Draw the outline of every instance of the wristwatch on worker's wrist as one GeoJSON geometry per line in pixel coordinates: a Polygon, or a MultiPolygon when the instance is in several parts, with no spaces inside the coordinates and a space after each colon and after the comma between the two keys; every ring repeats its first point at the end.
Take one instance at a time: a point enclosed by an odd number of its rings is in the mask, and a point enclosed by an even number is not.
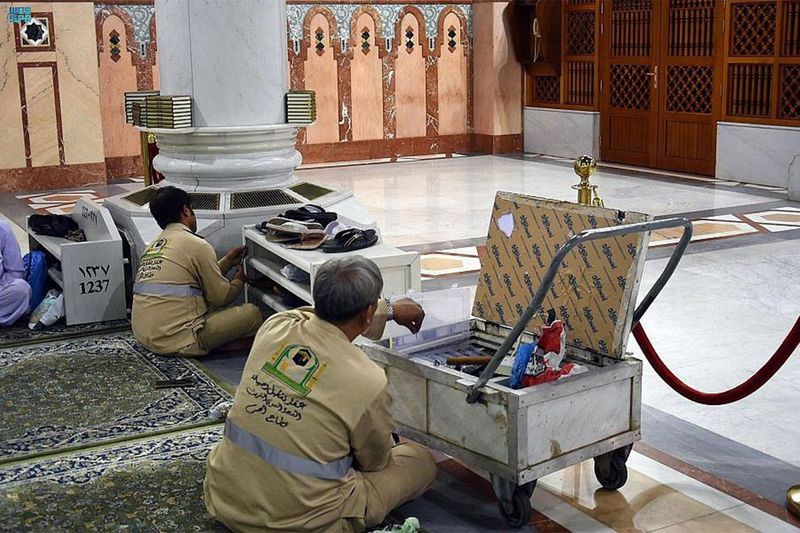
{"type": "Polygon", "coordinates": [[[387,307],[387,315],[386,317],[387,321],[393,321],[394,319],[394,308],[389,298],[384,298],[384,301],[387,307]]]}

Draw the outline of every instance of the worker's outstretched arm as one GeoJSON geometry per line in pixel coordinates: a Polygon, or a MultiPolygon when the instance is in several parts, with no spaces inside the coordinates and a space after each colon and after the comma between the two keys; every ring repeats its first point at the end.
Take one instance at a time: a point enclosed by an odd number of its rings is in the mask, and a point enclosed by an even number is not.
{"type": "MultiPolygon", "coordinates": [[[[406,327],[410,332],[414,334],[418,333],[424,320],[425,314],[423,308],[413,300],[409,298],[403,298],[393,302],[393,321],[402,326],[406,327]]],[[[378,300],[378,308],[374,316],[373,321],[369,328],[363,335],[370,339],[376,340],[380,339],[384,331],[388,316],[388,307],[384,299],[378,300]]]]}
{"type": "Polygon", "coordinates": [[[197,273],[204,296],[208,304],[213,307],[223,307],[235,299],[243,287],[243,281],[239,278],[230,281],[223,275],[218,264],[214,250],[209,243],[203,243],[192,258],[194,268],[197,273]]]}

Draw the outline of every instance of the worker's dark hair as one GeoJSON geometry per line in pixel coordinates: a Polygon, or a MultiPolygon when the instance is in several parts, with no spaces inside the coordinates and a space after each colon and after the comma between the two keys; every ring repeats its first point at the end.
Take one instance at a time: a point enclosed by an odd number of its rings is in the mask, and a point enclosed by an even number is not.
{"type": "Polygon", "coordinates": [[[350,257],[330,260],[322,265],[315,276],[313,294],[316,315],[322,319],[337,325],[344,324],[355,318],[370,306],[377,302],[383,289],[383,280],[379,269],[375,263],[361,256],[350,257]]]}
{"type": "Polygon", "coordinates": [[[163,229],[169,224],[180,221],[182,211],[185,206],[191,208],[191,198],[187,192],[174,186],[165,186],[157,189],[149,204],[150,212],[155,219],[159,226],[163,229]]]}

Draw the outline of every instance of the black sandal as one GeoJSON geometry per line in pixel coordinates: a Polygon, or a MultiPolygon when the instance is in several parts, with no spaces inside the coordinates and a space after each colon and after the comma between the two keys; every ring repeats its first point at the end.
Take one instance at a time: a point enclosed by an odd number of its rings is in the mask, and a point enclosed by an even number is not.
{"type": "Polygon", "coordinates": [[[287,210],[282,216],[291,219],[299,221],[310,221],[320,223],[324,227],[330,223],[338,219],[338,215],[332,212],[328,212],[323,208],[314,204],[309,204],[299,208],[287,210]]]}
{"type": "Polygon", "coordinates": [[[372,246],[378,242],[378,236],[375,230],[370,229],[364,230],[357,228],[351,228],[343,231],[336,234],[332,241],[325,243],[322,247],[323,252],[328,253],[340,253],[354,251],[364,249],[372,246]]]}

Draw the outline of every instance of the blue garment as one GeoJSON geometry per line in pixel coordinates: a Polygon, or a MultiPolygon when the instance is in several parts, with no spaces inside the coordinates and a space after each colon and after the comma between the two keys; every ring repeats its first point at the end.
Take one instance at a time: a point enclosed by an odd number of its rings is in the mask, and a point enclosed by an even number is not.
{"type": "Polygon", "coordinates": [[[29,306],[29,310],[34,310],[44,298],[46,293],[47,277],[47,265],[45,253],[36,249],[23,257],[23,263],[25,271],[25,281],[31,286],[31,296],[29,306]]]}
{"type": "Polygon", "coordinates": [[[20,249],[12,230],[7,222],[0,220],[0,325],[5,326],[12,325],[28,311],[31,292],[31,288],[25,280],[25,272],[20,249]]]}

